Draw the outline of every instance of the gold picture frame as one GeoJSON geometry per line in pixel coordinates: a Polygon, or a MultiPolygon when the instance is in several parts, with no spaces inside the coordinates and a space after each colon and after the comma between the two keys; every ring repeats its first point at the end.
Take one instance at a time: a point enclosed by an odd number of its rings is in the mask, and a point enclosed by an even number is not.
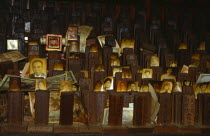
{"type": "Polygon", "coordinates": [[[127,80],[118,80],[117,83],[117,92],[126,92],[127,90],[127,80]]]}
{"type": "Polygon", "coordinates": [[[19,46],[18,41],[17,39],[7,39],[7,50],[9,51],[14,50],[18,50],[19,49],[18,46],[19,46]]]}
{"type": "Polygon", "coordinates": [[[78,39],[78,27],[76,26],[72,26],[68,27],[68,29],[66,35],[68,40],[70,40],[77,41],[78,39]]]}
{"type": "Polygon", "coordinates": [[[35,59],[31,59],[30,62],[30,70],[29,74],[30,72],[29,78],[46,78],[47,74],[47,66],[46,59],[42,58],[33,58],[35,59]]]}
{"type": "Polygon", "coordinates": [[[35,91],[36,90],[47,90],[47,84],[46,79],[36,79],[35,91]]]}
{"type": "Polygon", "coordinates": [[[143,69],[142,75],[142,79],[145,79],[152,78],[153,72],[153,70],[151,69],[143,69]]]}
{"type": "Polygon", "coordinates": [[[62,35],[48,34],[46,36],[46,50],[49,51],[62,51],[62,35]]]}

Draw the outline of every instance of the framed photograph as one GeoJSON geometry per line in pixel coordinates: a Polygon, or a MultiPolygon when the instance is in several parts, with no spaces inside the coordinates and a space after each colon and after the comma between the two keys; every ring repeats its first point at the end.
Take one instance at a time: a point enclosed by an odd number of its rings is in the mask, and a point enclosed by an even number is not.
{"type": "Polygon", "coordinates": [[[42,58],[33,58],[35,59],[31,59],[30,62],[30,74],[29,78],[46,78],[47,74],[47,66],[46,59],[42,58]]]}
{"type": "Polygon", "coordinates": [[[121,51],[123,54],[123,49],[126,48],[130,48],[134,49],[135,41],[134,39],[128,39],[124,38],[123,40],[122,38],[121,45],[121,51]]]}
{"type": "Polygon", "coordinates": [[[18,49],[19,44],[18,46],[18,40],[16,39],[7,39],[7,49],[8,51],[13,50],[18,50],[19,48],[18,49]]]}
{"type": "Polygon", "coordinates": [[[49,51],[61,51],[62,49],[62,35],[47,34],[46,37],[46,50],[49,51]]]}
{"type": "Polygon", "coordinates": [[[163,81],[161,86],[160,93],[171,93],[172,92],[173,84],[172,82],[168,81],[163,81]]]}
{"type": "Polygon", "coordinates": [[[78,27],[76,26],[70,26],[72,27],[68,27],[67,34],[67,39],[70,40],[74,40],[74,41],[78,40],[78,27]]]}
{"type": "Polygon", "coordinates": [[[35,91],[36,90],[47,90],[46,79],[36,79],[35,91]]]}
{"type": "Polygon", "coordinates": [[[154,66],[158,67],[159,65],[159,57],[157,56],[151,56],[150,61],[150,66],[154,66]]]}
{"type": "Polygon", "coordinates": [[[138,82],[129,82],[128,85],[127,91],[139,91],[138,86],[138,82]]]}
{"type": "Polygon", "coordinates": [[[25,22],[25,31],[26,33],[30,33],[31,26],[30,28],[31,25],[30,22],[25,22]]]}
{"type": "Polygon", "coordinates": [[[127,91],[127,85],[128,87],[127,82],[127,80],[118,80],[117,83],[117,92],[123,92],[127,91]]]}
{"type": "Polygon", "coordinates": [[[110,62],[111,64],[109,65],[114,66],[120,66],[120,59],[118,55],[119,54],[112,54],[110,57],[110,62]]]}
{"type": "Polygon", "coordinates": [[[152,78],[153,70],[151,69],[143,69],[142,75],[142,79],[145,79],[152,78]]]}
{"type": "Polygon", "coordinates": [[[182,92],[182,83],[180,82],[175,82],[173,86],[173,92],[182,92]]]}
{"type": "Polygon", "coordinates": [[[189,67],[185,65],[184,64],[181,70],[181,73],[188,73],[189,67]]]}
{"type": "Polygon", "coordinates": [[[103,83],[101,81],[97,81],[93,90],[95,92],[101,92],[105,91],[104,86],[103,88],[103,83]]]}
{"type": "Polygon", "coordinates": [[[107,76],[109,77],[104,78],[104,86],[105,90],[113,90],[113,85],[114,87],[113,82],[114,81],[112,76],[107,76]]]}

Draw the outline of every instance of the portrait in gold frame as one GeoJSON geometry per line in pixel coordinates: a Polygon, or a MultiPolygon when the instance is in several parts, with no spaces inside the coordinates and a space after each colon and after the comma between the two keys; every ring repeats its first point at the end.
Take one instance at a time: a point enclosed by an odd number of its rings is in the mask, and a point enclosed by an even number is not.
{"type": "Polygon", "coordinates": [[[113,90],[113,85],[114,87],[113,81],[114,81],[112,76],[107,76],[109,77],[104,78],[104,84],[103,85],[105,90],[113,90]]]}
{"type": "Polygon", "coordinates": [[[47,88],[46,79],[36,79],[35,91],[36,90],[47,90],[47,88]]]}
{"type": "Polygon", "coordinates": [[[46,50],[49,51],[62,51],[62,35],[48,34],[46,36],[46,50]]]}
{"type": "Polygon", "coordinates": [[[127,81],[125,80],[118,80],[117,83],[117,92],[123,92],[127,91],[127,81]]]}
{"type": "Polygon", "coordinates": [[[158,56],[151,56],[150,61],[150,66],[153,66],[158,67],[159,65],[159,61],[160,61],[158,56]]]}
{"type": "Polygon", "coordinates": [[[172,82],[168,81],[163,81],[161,86],[160,93],[171,93],[172,92],[173,84],[172,82]]]}
{"type": "Polygon", "coordinates": [[[142,79],[145,79],[152,78],[153,70],[151,69],[144,68],[142,72],[142,79]]]}
{"type": "Polygon", "coordinates": [[[33,58],[35,59],[31,59],[30,62],[30,73],[29,78],[46,78],[47,74],[47,66],[46,59],[42,58],[33,58]]]}

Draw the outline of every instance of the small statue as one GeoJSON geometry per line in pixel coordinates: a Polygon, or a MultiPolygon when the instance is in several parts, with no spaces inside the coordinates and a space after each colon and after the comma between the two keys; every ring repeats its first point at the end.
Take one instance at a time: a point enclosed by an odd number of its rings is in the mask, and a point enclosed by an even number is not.
{"type": "Polygon", "coordinates": [[[176,77],[173,75],[172,74],[172,69],[170,68],[168,69],[166,74],[161,75],[161,81],[163,81],[165,79],[174,79],[172,80],[176,81],[176,77]]]}

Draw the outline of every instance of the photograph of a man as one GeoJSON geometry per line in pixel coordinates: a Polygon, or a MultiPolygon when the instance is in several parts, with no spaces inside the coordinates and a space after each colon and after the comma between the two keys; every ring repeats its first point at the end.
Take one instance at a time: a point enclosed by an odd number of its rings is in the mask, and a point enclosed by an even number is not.
{"type": "Polygon", "coordinates": [[[152,69],[143,69],[142,75],[142,79],[148,78],[152,78],[152,69]]]}
{"type": "Polygon", "coordinates": [[[33,78],[46,78],[46,69],[47,71],[46,63],[46,59],[40,58],[35,58],[31,60],[30,63],[30,76],[28,77],[33,78]]]}

